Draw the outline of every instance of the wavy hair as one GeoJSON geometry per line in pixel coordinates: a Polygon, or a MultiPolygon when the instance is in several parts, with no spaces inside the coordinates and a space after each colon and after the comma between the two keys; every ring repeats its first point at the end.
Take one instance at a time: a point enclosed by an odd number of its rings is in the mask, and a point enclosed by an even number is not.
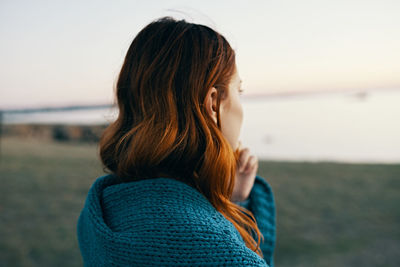
{"type": "Polygon", "coordinates": [[[229,93],[229,83],[236,69],[235,52],[223,36],[207,26],[187,22],[169,17],[163,17],[152,22],[142,29],[134,39],[127,52],[116,86],[116,100],[119,111],[117,119],[107,127],[100,138],[99,151],[104,171],[114,173],[125,182],[158,177],[170,177],[181,181],[192,186],[202,193],[219,212],[234,225],[244,240],[247,247],[263,257],[260,247],[260,237],[264,238],[260,232],[253,214],[248,210],[232,202],[231,200],[239,151],[234,151],[221,131],[219,109],[220,103],[229,93]],[[217,125],[207,111],[205,105],[207,92],[212,87],[217,88],[217,125]],[[258,242],[254,241],[253,233],[258,237],[258,242]]]}

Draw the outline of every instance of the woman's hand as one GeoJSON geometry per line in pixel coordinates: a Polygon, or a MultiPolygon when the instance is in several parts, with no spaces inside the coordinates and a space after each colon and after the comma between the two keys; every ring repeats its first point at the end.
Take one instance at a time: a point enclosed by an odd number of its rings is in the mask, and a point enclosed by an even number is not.
{"type": "Polygon", "coordinates": [[[255,155],[251,155],[249,148],[241,148],[241,144],[239,141],[239,148],[238,146],[239,154],[239,158],[237,164],[236,179],[231,199],[234,202],[239,202],[247,200],[250,194],[252,188],[254,184],[255,179],[258,168],[258,159],[255,155]]]}

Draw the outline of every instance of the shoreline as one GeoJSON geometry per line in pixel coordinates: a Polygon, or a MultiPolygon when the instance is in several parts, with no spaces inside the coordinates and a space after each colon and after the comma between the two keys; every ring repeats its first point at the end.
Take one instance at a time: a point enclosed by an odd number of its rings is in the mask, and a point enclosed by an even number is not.
{"type": "MultiPolygon", "coordinates": [[[[9,142],[27,142],[49,144],[63,144],[69,146],[97,146],[102,133],[109,124],[95,125],[49,124],[10,124],[6,125],[3,125],[0,134],[0,147],[9,142]]],[[[291,159],[275,157],[263,158],[265,157],[258,157],[260,162],[266,162],[302,164],[335,164],[358,165],[378,165],[387,166],[400,165],[400,162],[368,161],[359,161],[335,159],[326,159],[322,158],[317,160],[311,159],[291,159]]]]}

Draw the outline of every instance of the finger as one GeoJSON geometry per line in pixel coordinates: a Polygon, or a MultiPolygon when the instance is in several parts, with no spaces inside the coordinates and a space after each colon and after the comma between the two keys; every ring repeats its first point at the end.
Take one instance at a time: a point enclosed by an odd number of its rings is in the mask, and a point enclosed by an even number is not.
{"type": "Polygon", "coordinates": [[[256,156],[255,155],[251,155],[248,160],[246,166],[244,170],[244,172],[248,172],[253,171],[256,166],[257,168],[258,162],[258,160],[256,156]]]}
{"type": "Polygon", "coordinates": [[[248,159],[250,155],[250,150],[247,148],[246,148],[242,150],[239,157],[239,170],[241,173],[244,169],[248,159]]]}

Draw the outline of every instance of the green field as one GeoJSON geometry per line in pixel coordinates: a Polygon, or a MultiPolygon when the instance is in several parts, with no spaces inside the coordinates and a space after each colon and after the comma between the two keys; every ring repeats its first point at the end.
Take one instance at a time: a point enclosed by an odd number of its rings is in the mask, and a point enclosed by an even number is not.
{"type": "MultiPolygon", "coordinates": [[[[400,266],[400,165],[323,163],[260,162],[259,173],[272,185],[277,206],[277,244],[275,254],[275,263],[277,267],[294,266],[400,266]]],[[[93,181],[103,173],[97,155],[97,146],[87,144],[65,144],[7,137],[1,139],[0,194],[0,266],[82,266],[76,235],[76,222],[88,190],[93,181]]]]}

